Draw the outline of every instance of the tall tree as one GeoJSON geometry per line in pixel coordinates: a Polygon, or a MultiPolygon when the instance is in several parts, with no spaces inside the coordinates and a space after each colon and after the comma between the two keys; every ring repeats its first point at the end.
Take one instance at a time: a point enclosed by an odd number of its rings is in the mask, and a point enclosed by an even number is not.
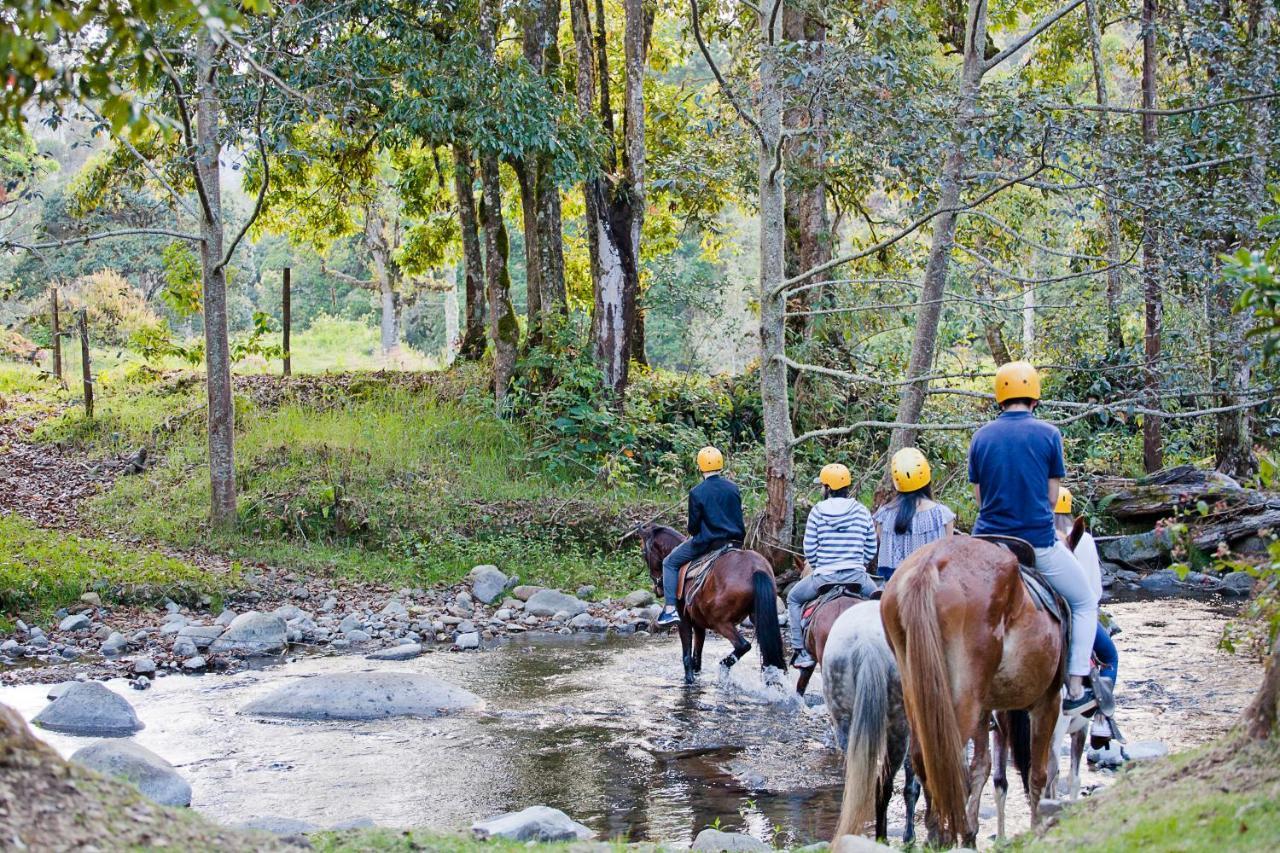
{"type": "MultiPolygon", "coordinates": [[[[1160,358],[1163,328],[1163,296],[1161,286],[1161,263],[1159,255],[1159,214],[1149,205],[1144,208],[1142,226],[1142,267],[1145,327],[1144,332],[1144,384],[1147,404],[1153,408],[1160,406],[1160,358]]],[[[1142,39],[1141,98],[1143,110],[1141,123],[1142,139],[1149,180],[1153,175],[1157,157],[1158,126],[1155,111],[1157,107],[1157,0],[1142,0],[1140,24],[1142,39]]],[[[1163,466],[1161,419],[1152,413],[1143,417],[1143,455],[1145,471],[1152,473],[1163,466]]]]}
{"type": "Polygon", "coordinates": [[[462,250],[462,268],[465,286],[464,325],[459,352],[464,359],[475,361],[483,355],[485,348],[485,304],[486,296],[484,268],[474,194],[475,174],[471,151],[462,143],[454,143],[455,195],[458,212],[462,250]]]}

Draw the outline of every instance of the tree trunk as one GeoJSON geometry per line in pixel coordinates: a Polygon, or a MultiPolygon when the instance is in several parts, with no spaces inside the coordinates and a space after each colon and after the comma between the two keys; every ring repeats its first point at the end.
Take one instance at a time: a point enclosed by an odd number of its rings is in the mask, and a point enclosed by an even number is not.
{"type": "MultiPolygon", "coordinates": [[[[1108,310],[1106,323],[1109,350],[1114,353],[1121,351],[1125,346],[1121,321],[1120,306],[1122,282],[1120,265],[1122,261],[1120,225],[1113,192],[1109,184],[1104,183],[1102,197],[1102,222],[1106,232],[1106,248],[1107,262],[1110,268],[1107,273],[1106,295],[1108,310]]],[[[1097,103],[1104,108],[1110,105],[1101,42],[1102,35],[1098,12],[1098,0],[1085,0],[1090,34],[1090,51],[1097,103]]],[[[1109,114],[1104,110],[1098,114],[1097,143],[1100,151],[1109,136],[1109,114]]]]}
{"type": "Polygon", "coordinates": [[[525,253],[527,324],[526,345],[535,346],[541,339],[542,305],[542,254],[539,247],[540,237],[538,226],[536,175],[538,166],[534,157],[522,159],[512,159],[511,165],[516,174],[520,192],[525,253]]]}
{"type": "Polygon", "coordinates": [[[399,350],[400,344],[400,316],[401,312],[400,295],[394,288],[388,275],[380,275],[379,280],[379,287],[381,307],[380,338],[381,351],[385,359],[395,356],[399,350]]]}
{"type": "MultiPolygon", "coordinates": [[[[536,251],[530,250],[528,240],[529,229],[526,224],[527,257],[526,262],[530,268],[537,267],[536,277],[539,284],[538,303],[543,316],[567,315],[564,275],[563,240],[560,193],[552,177],[550,158],[544,155],[526,160],[527,177],[534,200],[532,205],[536,251]]],[[[561,86],[558,35],[560,12],[560,0],[526,0],[523,47],[526,59],[544,77],[549,87],[558,92],[561,86]]],[[[528,330],[532,339],[537,334],[532,322],[528,330]]],[[[526,218],[531,208],[525,207],[526,218]]]]}
{"type": "Polygon", "coordinates": [[[465,284],[465,320],[463,337],[459,344],[459,354],[466,360],[475,361],[482,357],[485,347],[485,280],[473,189],[475,178],[470,150],[460,144],[454,144],[453,151],[455,166],[455,193],[457,199],[463,256],[463,276],[465,284]]]}
{"type": "Polygon", "coordinates": [[[1036,335],[1035,321],[1036,303],[1036,293],[1034,285],[1028,284],[1023,294],[1022,341],[1022,359],[1029,361],[1034,361],[1036,357],[1035,339],[1036,335]]]}
{"type": "Polygon", "coordinates": [[[445,334],[445,341],[442,354],[442,363],[447,366],[453,363],[457,355],[459,331],[459,308],[457,276],[451,276],[443,293],[442,305],[445,334]]]}
{"type": "MultiPolygon", "coordinates": [[[[1005,364],[1012,360],[1004,336],[1004,324],[1000,317],[996,289],[992,284],[989,270],[979,264],[973,268],[973,277],[975,293],[981,298],[987,299],[990,308],[982,312],[982,320],[985,338],[992,358],[997,365],[1005,364]]],[[[981,253],[985,248],[985,235],[979,231],[975,238],[975,249],[981,253]]]]}
{"type": "Polygon", "coordinates": [[[760,242],[760,275],[761,395],[765,436],[766,502],[761,531],[763,550],[777,571],[787,568],[793,532],[793,450],[787,369],[780,359],[785,353],[785,294],[779,292],[785,273],[786,226],[785,217],[785,176],[779,156],[783,121],[783,96],[777,56],[785,10],[782,15],[761,15],[761,33],[758,100],[761,137],[758,160],[760,242]]]}
{"type": "Polygon", "coordinates": [[[196,51],[197,127],[196,171],[209,208],[200,221],[202,275],[208,412],[208,439],[211,492],[211,521],[214,526],[230,526],[236,519],[236,491],[234,461],[234,414],[231,384],[227,316],[225,268],[221,264],[224,240],[219,174],[220,138],[220,103],[216,86],[215,45],[210,35],[206,34],[199,39],[196,51]]]}
{"type": "Polygon", "coordinates": [[[537,186],[537,221],[542,310],[547,318],[554,316],[567,317],[568,313],[565,280],[563,244],[563,232],[560,191],[551,174],[549,163],[541,163],[539,167],[537,186]]]}
{"type": "MultiPolygon", "coordinates": [[[[904,424],[918,423],[926,398],[928,383],[927,376],[932,366],[951,251],[954,243],[957,216],[954,210],[960,200],[961,180],[966,160],[967,134],[973,123],[977,99],[984,71],[983,46],[986,40],[987,0],[969,0],[964,59],[960,82],[956,126],[952,136],[951,147],[942,168],[938,206],[944,210],[933,220],[933,235],[918,304],[914,337],[908,368],[908,378],[915,381],[902,386],[896,420],[904,424]]],[[[894,430],[890,445],[890,453],[915,444],[918,431],[910,427],[901,427],[894,430]]]]}
{"type": "MultiPolygon", "coordinates": [[[[1158,408],[1161,403],[1159,365],[1163,319],[1163,305],[1160,278],[1159,246],[1156,217],[1150,207],[1144,209],[1142,238],[1143,260],[1142,271],[1145,309],[1144,352],[1145,358],[1144,375],[1145,401],[1149,408],[1158,408]]],[[[1156,22],[1157,0],[1143,0],[1141,18],[1143,45],[1142,78],[1142,105],[1145,110],[1156,110],[1157,49],[1156,40],[1156,22]]],[[[1144,468],[1148,472],[1158,471],[1163,465],[1161,419],[1157,416],[1144,414],[1143,425],[1144,468]]],[[[1154,169],[1157,153],[1155,149],[1158,136],[1156,115],[1145,112],[1142,117],[1142,135],[1149,178],[1154,169]]]]}
{"type": "Polygon", "coordinates": [[[401,295],[399,291],[399,276],[395,260],[391,256],[390,249],[385,237],[385,224],[378,215],[370,211],[367,215],[366,238],[380,296],[380,347],[384,359],[393,357],[398,354],[400,345],[400,327],[401,295]]]}
{"type": "Polygon", "coordinates": [[[1280,702],[1280,638],[1272,648],[1265,665],[1261,685],[1244,713],[1244,720],[1248,736],[1256,740],[1268,739],[1276,729],[1278,706],[1280,702]]]}
{"type": "Polygon", "coordinates": [[[485,240],[486,291],[488,296],[489,334],[494,354],[494,386],[495,400],[499,414],[503,413],[507,394],[513,373],[519,340],[518,324],[510,298],[510,281],[508,267],[508,238],[502,212],[502,200],[498,160],[495,154],[483,154],[480,159],[481,165],[482,205],[481,210],[485,240]]]}
{"type": "Polygon", "coordinates": [[[637,307],[635,314],[635,319],[632,331],[631,342],[631,360],[637,364],[647,367],[649,366],[646,349],[646,322],[645,311],[637,307]]]}

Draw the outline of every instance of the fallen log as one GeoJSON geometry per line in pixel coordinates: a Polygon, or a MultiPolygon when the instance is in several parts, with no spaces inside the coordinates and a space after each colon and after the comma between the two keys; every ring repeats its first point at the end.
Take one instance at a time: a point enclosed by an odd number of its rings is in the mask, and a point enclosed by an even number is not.
{"type": "Polygon", "coordinates": [[[1191,540],[1195,547],[1206,553],[1214,552],[1220,543],[1224,542],[1229,546],[1247,538],[1258,535],[1260,531],[1280,528],[1280,508],[1268,508],[1263,511],[1228,519],[1215,523],[1190,526],[1191,540]]]}
{"type": "Polygon", "coordinates": [[[1100,509],[1118,520],[1151,522],[1176,515],[1200,512],[1200,505],[1204,504],[1215,511],[1256,509],[1262,511],[1273,506],[1280,507],[1280,495],[1242,488],[1234,479],[1214,471],[1184,465],[1158,472],[1142,479],[1128,481],[1109,479],[1099,483],[1110,492],[1097,503],[1100,509]]]}

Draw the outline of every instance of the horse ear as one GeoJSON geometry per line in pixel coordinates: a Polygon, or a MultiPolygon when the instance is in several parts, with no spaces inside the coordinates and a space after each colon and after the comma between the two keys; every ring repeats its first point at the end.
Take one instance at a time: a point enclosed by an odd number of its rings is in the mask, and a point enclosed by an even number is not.
{"type": "Polygon", "coordinates": [[[1073,553],[1086,530],[1086,522],[1084,516],[1078,516],[1075,520],[1067,542],[1068,547],[1073,553]]]}

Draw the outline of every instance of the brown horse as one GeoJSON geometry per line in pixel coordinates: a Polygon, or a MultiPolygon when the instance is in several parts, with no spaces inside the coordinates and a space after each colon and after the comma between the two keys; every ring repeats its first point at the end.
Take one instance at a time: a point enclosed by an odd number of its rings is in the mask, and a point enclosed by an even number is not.
{"type": "MultiPolygon", "coordinates": [[[[1025,748],[1032,822],[1038,823],[1040,798],[1045,788],[1054,730],[1060,711],[1062,680],[1062,635],[1056,619],[1038,608],[1021,581],[1017,558],[1009,551],[992,542],[966,536],[950,536],[924,547],[903,562],[886,586],[882,600],[883,623],[901,673],[906,708],[912,732],[912,760],[928,796],[926,819],[931,842],[949,844],[961,840],[971,847],[976,837],[979,799],[991,767],[988,730],[992,710],[1026,710],[1029,726],[1012,726],[1015,756],[1025,748]],[[973,740],[974,754],[967,772],[964,766],[965,743],[973,740]]],[[[1069,540],[1073,548],[1084,528],[1080,521],[1069,540]]]]}
{"type": "MultiPolygon", "coordinates": [[[[681,619],[679,625],[686,684],[693,683],[695,674],[701,670],[702,654],[707,628],[731,641],[734,651],[721,661],[722,667],[731,667],[749,651],[751,646],[738,629],[737,625],[750,616],[760,648],[763,668],[773,667],[785,672],[784,648],[777,613],[777,592],[772,568],[766,559],[755,551],[738,550],[728,552],[716,559],[700,591],[693,602],[680,601],[677,605],[681,619]]],[[[648,523],[637,531],[656,594],[663,595],[662,560],[685,538],[672,528],[648,523]]]]}
{"type": "MultiPolygon", "coordinates": [[[[810,625],[805,637],[805,645],[811,656],[821,665],[828,637],[837,619],[847,610],[865,599],[849,596],[842,596],[821,604],[810,618],[810,625]]],[[[803,696],[817,667],[811,667],[800,671],[796,686],[796,692],[803,696]]]]}

